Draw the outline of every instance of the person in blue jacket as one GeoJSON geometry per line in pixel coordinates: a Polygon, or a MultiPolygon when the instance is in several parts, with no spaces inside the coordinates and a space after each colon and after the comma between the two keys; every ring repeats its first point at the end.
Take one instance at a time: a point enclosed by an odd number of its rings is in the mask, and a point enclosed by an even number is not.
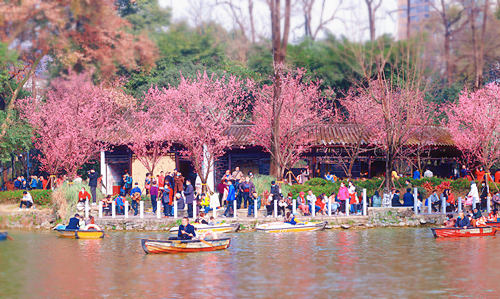
{"type": "Polygon", "coordinates": [[[403,197],[403,206],[408,207],[410,207],[414,205],[414,198],[411,192],[411,189],[409,188],[407,188],[406,192],[403,197]]]}
{"type": "MultiPolygon", "coordinates": [[[[228,187],[227,206],[227,207],[224,213],[224,216],[229,217],[233,208],[233,202],[235,199],[235,190],[234,186],[230,180],[227,181],[228,187]]],[[[235,212],[237,211],[233,211],[233,213],[235,212]]]]}
{"type": "Polygon", "coordinates": [[[469,219],[466,215],[465,217],[463,212],[460,212],[455,224],[455,227],[462,228],[466,228],[471,226],[469,219]]]}
{"type": "Polygon", "coordinates": [[[38,187],[38,181],[36,177],[37,176],[32,176],[32,178],[30,184],[31,189],[37,189],[38,187]]]}
{"type": "Polygon", "coordinates": [[[184,217],[182,220],[182,224],[179,226],[178,231],[178,239],[181,240],[190,240],[195,237],[196,237],[195,229],[193,225],[189,224],[189,219],[188,217],[184,217]]]}
{"type": "Polygon", "coordinates": [[[75,230],[79,229],[79,224],[80,218],[79,214],[75,214],[74,217],[70,218],[69,223],[66,227],[66,229],[71,229],[75,230]]]}
{"type": "Polygon", "coordinates": [[[413,179],[417,180],[421,179],[421,175],[419,170],[417,168],[413,173],[413,179]]]}

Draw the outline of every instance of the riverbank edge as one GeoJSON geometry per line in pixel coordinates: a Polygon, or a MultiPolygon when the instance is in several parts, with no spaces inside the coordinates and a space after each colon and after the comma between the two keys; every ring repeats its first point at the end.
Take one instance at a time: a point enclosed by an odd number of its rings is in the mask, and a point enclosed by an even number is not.
{"type": "MultiPolygon", "coordinates": [[[[368,216],[338,216],[296,217],[298,221],[328,222],[327,229],[364,229],[386,227],[407,227],[430,226],[440,226],[446,219],[446,215],[440,214],[423,214],[415,215],[411,208],[368,208],[368,216]]],[[[165,218],[147,218],[143,219],[137,218],[104,218],[102,219],[96,219],[96,223],[105,231],[132,231],[165,232],[171,228],[178,225],[179,219],[165,218]]],[[[55,214],[49,210],[43,210],[39,211],[23,211],[15,212],[9,215],[0,215],[0,229],[50,230],[58,224],[55,214]]],[[[216,220],[226,223],[240,223],[240,232],[249,232],[254,231],[257,224],[283,221],[282,217],[275,218],[271,217],[249,218],[251,217],[241,217],[237,218],[219,218],[216,220]]]]}

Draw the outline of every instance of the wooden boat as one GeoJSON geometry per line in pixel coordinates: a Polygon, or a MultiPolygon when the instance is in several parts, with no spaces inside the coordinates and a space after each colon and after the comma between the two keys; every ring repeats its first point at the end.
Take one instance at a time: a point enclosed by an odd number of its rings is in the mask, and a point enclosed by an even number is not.
{"type": "Polygon", "coordinates": [[[280,223],[269,223],[258,225],[256,227],[257,231],[261,231],[271,233],[294,232],[315,231],[319,230],[323,230],[326,226],[327,222],[308,222],[300,223],[293,225],[292,224],[279,222],[280,223]]]}
{"type": "Polygon", "coordinates": [[[487,225],[492,227],[497,230],[500,230],[500,222],[493,222],[487,221],[486,224],[487,225]]]}
{"type": "Polygon", "coordinates": [[[221,239],[205,240],[204,241],[198,240],[156,240],[142,239],[141,242],[143,250],[148,254],[157,253],[173,253],[194,252],[211,251],[222,250],[227,249],[230,245],[230,238],[219,238],[221,239]]]}
{"type": "Polygon", "coordinates": [[[6,240],[8,236],[8,233],[6,232],[0,232],[0,241],[6,240]]]}
{"type": "Polygon", "coordinates": [[[57,229],[55,230],[59,233],[59,237],[65,238],[80,239],[99,239],[104,238],[104,231],[100,230],[83,230],[61,229],[57,229]]]}
{"type": "MultiPolygon", "coordinates": [[[[236,232],[240,229],[240,225],[239,223],[227,224],[219,224],[213,225],[201,224],[193,223],[195,224],[191,224],[195,227],[196,232],[201,233],[210,232],[219,233],[223,233],[236,232]]],[[[170,229],[171,234],[172,233],[177,233],[178,231],[178,227],[174,227],[170,229]]]]}
{"type": "Polygon", "coordinates": [[[434,237],[438,238],[451,237],[463,237],[486,236],[495,236],[496,230],[492,227],[488,226],[488,227],[461,228],[431,228],[433,233],[434,237]]]}

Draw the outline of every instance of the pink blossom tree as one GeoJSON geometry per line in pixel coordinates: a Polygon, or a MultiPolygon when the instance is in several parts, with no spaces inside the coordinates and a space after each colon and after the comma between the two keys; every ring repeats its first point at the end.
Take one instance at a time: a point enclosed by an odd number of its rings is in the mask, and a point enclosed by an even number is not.
{"type": "Polygon", "coordinates": [[[314,145],[315,137],[314,128],[329,118],[331,110],[326,107],[326,102],[322,100],[322,96],[318,82],[305,83],[305,70],[299,68],[296,72],[282,73],[278,76],[273,77],[273,84],[256,88],[252,91],[255,98],[253,119],[254,125],[251,130],[253,142],[261,146],[270,153],[272,160],[271,171],[281,182],[285,169],[290,169],[300,159],[301,155],[314,145]]]}
{"type": "Polygon", "coordinates": [[[167,111],[170,121],[163,124],[175,128],[175,139],[185,147],[180,154],[190,160],[201,180],[203,191],[207,191],[207,180],[214,167],[214,161],[223,155],[234,143],[234,137],[227,134],[227,131],[233,123],[245,116],[246,108],[246,85],[251,83],[242,81],[233,76],[225,76],[217,77],[213,75],[209,76],[205,73],[199,73],[195,79],[189,79],[181,76],[180,84],[176,87],[172,87],[167,90],[163,90],[163,103],[169,106],[162,111],[167,111]]]}
{"type": "Polygon", "coordinates": [[[492,167],[500,162],[500,86],[494,83],[490,83],[484,87],[474,92],[464,90],[459,97],[458,102],[445,106],[444,110],[447,116],[448,120],[446,125],[456,145],[462,152],[466,161],[478,161],[488,173],[492,167]]]}
{"type": "Polygon", "coordinates": [[[88,74],[71,74],[66,78],[60,78],[53,81],[44,101],[40,101],[35,98],[27,98],[18,101],[18,107],[22,114],[32,126],[35,131],[34,143],[43,155],[40,159],[43,169],[54,175],[66,173],[70,178],[74,178],[79,167],[94,157],[101,150],[105,149],[107,145],[106,138],[114,134],[120,122],[120,116],[125,107],[123,103],[118,104],[116,100],[122,93],[112,88],[93,84],[88,74]]]}
{"type": "Polygon", "coordinates": [[[391,173],[394,169],[395,158],[405,155],[410,140],[415,137],[422,128],[431,125],[433,105],[425,101],[423,92],[409,85],[399,85],[391,80],[380,78],[369,82],[367,86],[354,89],[340,102],[350,114],[351,121],[362,127],[364,132],[370,137],[370,141],[375,147],[384,151],[386,155],[385,172],[385,185],[388,190],[393,187],[391,173]]]}
{"type": "Polygon", "coordinates": [[[169,152],[174,136],[173,132],[175,128],[171,123],[171,119],[169,116],[169,105],[173,104],[170,98],[166,97],[164,93],[156,88],[151,88],[146,95],[141,103],[132,109],[127,120],[123,124],[124,128],[123,132],[127,135],[122,140],[128,146],[148,172],[154,175],[154,171],[159,160],[169,152]]]}

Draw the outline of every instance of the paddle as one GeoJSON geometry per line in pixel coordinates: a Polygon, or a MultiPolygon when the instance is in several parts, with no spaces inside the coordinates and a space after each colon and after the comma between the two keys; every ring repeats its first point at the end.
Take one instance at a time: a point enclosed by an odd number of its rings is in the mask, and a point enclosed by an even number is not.
{"type": "Polygon", "coordinates": [[[204,240],[200,239],[201,242],[210,247],[214,247],[215,246],[210,243],[204,240]]]}
{"type": "Polygon", "coordinates": [[[6,235],[7,239],[13,241],[14,239],[14,238],[8,235],[7,236],[6,235]]]}

